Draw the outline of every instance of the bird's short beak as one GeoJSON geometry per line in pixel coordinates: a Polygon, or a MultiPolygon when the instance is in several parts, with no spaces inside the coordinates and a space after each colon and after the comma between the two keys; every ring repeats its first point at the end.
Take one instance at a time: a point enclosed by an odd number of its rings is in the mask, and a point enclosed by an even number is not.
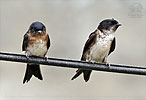
{"type": "Polygon", "coordinates": [[[118,23],[117,26],[121,26],[123,25],[118,23]]]}
{"type": "Polygon", "coordinates": [[[41,34],[43,32],[40,30],[36,32],[40,33],[38,34],[41,34]]]}

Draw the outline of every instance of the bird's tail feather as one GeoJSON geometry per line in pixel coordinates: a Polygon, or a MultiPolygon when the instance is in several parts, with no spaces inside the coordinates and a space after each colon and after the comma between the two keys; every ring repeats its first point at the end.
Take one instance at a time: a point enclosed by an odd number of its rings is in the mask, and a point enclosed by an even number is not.
{"type": "Polygon", "coordinates": [[[77,73],[73,76],[71,80],[73,80],[79,76],[83,71],[84,70],[79,69],[75,72],[77,73]]]}
{"type": "Polygon", "coordinates": [[[84,72],[83,73],[85,82],[87,82],[89,80],[92,70],[84,70],[84,72]]]}
{"type": "Polygon", "coordinates": [[[78,77],[81,73],[83,73],[85,82],[87,82],[89,80],[92,70],[88,70],[78,69],[76,73],[72,78],[71,80],[73,80],[78,77]]]}
{"type": "Polygon", "coordinates": [[[43,80],[40,69],[40,65],[38,64],[27,64],[26,72],[24,77],[23,84],[26,82],[27,82],[31,79],[32,75],[33,75],[38,78],[38,79],[43,80]]]}

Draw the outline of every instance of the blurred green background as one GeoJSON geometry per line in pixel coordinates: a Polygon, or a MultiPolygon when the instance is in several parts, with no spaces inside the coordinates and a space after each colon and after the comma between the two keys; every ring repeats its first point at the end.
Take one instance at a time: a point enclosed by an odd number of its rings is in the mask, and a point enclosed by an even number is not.
{"type": "MultiPolygon", "coordinates": [[[[94,31],[97,27],[100,21],[109,18],[113,18],[119,21],[122,25],[115,34],[117,41],[116,49],[107,60],[111,63],[139,66],[146,66],[146,0],[0,0],[0,51],[2,52],[17,53],[22,54],[21,47],[22,49],[22,44],[23,36],[28,29],[31,23],[35,21],[39,21],[45,24],[47,31],[50,36],[51,40],[51,46],[47,55],[48,57],[52,57],[79,60],[81,56],[84,45],[90,33],[94,31]]],[[[75,69],[63,68],[59,68],[52,66],[48,67],[41,65],[41,69],[44,79],[45,80],[41,81],[33,77],[28,84],[22,84],[23,77],[25,72],[26,64],[0,61],[0,100],[146,100],[146,77],[142,76],[112,73],[96,71],[93,72],[89,81],[90,82],[85,83],[82,76],[73,81],[70,80],[75,73],[75,69]]]]}

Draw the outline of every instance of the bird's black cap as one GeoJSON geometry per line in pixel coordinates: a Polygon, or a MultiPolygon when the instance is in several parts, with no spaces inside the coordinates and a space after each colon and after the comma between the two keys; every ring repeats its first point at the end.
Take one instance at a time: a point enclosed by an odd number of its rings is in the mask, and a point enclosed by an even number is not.
{"type": "Polygon", "coordinates": [[[34,22],[30,25],[29,30],[33,32],[42,31],[46,31],[45,25],[43,23],[39,22],[34,22]]]}
{"type": "Polygon", "coordinates": [[[110,30],[111,27],[115,25],[116,25],[116,28],[119,28],[117,27],[122,25],[117,22],[119,21],[116,21],[116,20],[112,18],[113,19],[108,19],[101,21],[98,27],[99,30],[101,31],[106,30],[110,30]]]}

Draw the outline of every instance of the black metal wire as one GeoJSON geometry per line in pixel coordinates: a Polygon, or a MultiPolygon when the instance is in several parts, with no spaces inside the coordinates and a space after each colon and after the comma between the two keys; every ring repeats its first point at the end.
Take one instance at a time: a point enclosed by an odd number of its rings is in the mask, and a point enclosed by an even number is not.
{"type": "Polygon", "coordinates": [[[38,57],[32,56],[28,58],[24,55],[16,54],[4,53],[0,53],[0,60],[16,62],[29,63],[36,63],[46,65],[50,65],[63,67],[72,68],[81,68],[93,70],[100,71],[112,72],[121,73],[131,74],[140,75],[146,75],[146,68],[144,67],[137,67],[139,66],[133,67],[135,66],[122,65],[110,64],[110,66],[104,65],[106,64],[96,63],[86,62],[84,61],[70,60],[54,58],[50,58],[46,59],[42,57],[38,57]]]}

